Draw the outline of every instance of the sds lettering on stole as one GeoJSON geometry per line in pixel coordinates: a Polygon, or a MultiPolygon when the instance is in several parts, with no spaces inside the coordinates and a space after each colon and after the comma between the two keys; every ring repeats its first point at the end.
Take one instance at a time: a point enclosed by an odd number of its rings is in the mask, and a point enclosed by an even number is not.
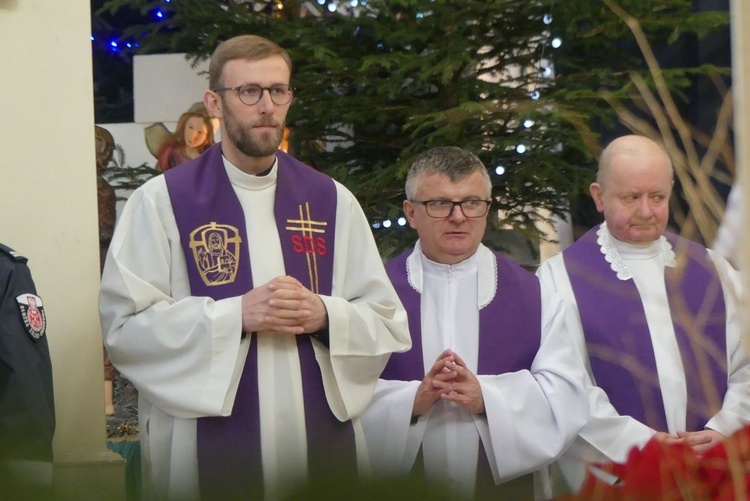
{"type": "Polygon", "coordinates": [[[293,235],[291,238],[294,252],[298,253],[317,254],[324,257],[327,253],[326,240],[322,237],[318,237],[314,238],[306,235],[293,235]]]}

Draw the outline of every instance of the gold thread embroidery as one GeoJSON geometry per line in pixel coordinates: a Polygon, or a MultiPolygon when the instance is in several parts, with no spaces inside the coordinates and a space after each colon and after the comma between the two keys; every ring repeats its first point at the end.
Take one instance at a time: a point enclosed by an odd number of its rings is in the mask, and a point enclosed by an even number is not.
{"type": "Polygon", "coordinates": [[[197,228],[190,233],[190,245],[197,268],[206,286],[216,286],[231,283],[235,280],[239,262],[241,237],[237,228],[229,225],[212,222],[197,228]]]}

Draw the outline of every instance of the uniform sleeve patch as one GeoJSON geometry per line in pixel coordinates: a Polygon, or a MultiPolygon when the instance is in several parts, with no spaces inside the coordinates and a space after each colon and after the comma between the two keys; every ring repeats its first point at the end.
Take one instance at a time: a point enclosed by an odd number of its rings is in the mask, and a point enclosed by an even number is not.
{"type": "Polygon", "coordinates": [[[16,299],[23,322],[27,332],[34,340],[39,340],[45,335],[46,329],[46,317],[44,312],[42,300],[39,296],[29,293],[25,293],[16,297],[16,299]]]}

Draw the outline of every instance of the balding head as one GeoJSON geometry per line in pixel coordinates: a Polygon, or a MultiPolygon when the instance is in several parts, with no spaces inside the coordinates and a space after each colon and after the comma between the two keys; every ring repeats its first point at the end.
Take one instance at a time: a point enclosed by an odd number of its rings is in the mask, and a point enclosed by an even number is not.
{"type": "Polygon", "coordinates": [[[629,135],[616,139],[606,147],[601,156],[597,176],[597,182],[591,184],[590,190],[598,211],[603,214],[610,232],[617,240],[636,245],[648,244],[659,238],[666,228],[669,215],[669,199],[671,195],[673,183],[673,171],[669,157],[663,149],[653,141],[641,136],[629,135]]]}
{"type": "Polygon", "coordinates": [[[638,158],[646,159],[647,158],[652,159],[656,156],[662,156],[669,166],[670,172],[672,172],[672,166],[671,161],[665,150],[655,142],[647,137],[636,135],[626,135],[613,140],[601,153],[599,161],[596,182],[604,187],[609,179],[611,167],[615,157],[621,155],[631,157],[631,162],[639,162],[638,158]]]}

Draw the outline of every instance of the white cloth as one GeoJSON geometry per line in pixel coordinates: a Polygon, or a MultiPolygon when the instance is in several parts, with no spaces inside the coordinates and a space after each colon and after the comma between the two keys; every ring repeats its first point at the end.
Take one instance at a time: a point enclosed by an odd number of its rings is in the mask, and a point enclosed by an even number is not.
{"type": "MultiPolygon", "coordinates": [[[[563,302],[553,292],[542,288],[541,344],[530,370],[494,375],[478,375],[486,411],[483,415],[474,414],[460,405],[439,401],[414,424],[410,424],[414,400],[420,381],[393,381],[379,380],[373,401],[361,418],[371,456],[373,471],[381,475],[405,475],[411,470],[421,444],[427,478],[447,482],[457,495],[470,497],[474,491],[480,438],[488,458],[496,484],[536,470],[557,458],[571,442],[588,416],[582,361],[577,357],[565,328],[563,302]]],[[[407,261],[410,285],[421,293],[423,369],[426,373],[445,349],[450,348],[464,360],[471,371],[476,374],[478,357],[479,305],[487,305],[497,294],[503,294],[502,277],[498,284],[495,257],[484,245],[469,259],[454,265],[437,264],[425,258],[418,243],[407,261]]]]}
{"type": "MultiPolygon", "coordinates": [[[[131,195],[118,222],[102,278],[100,309],[105,346],[115,367],[139,389],[139,412],[145,492],[159,499],[197,499],[196,417],[230,415],[251,336],[241,341],[241,296],[220,300],[191,296],[183,250],[163,175],[148,181],[131,195]]],[[[364,214],[353,195],[337,182],[337,214],[332,296],[321,296],[328,313],[330,350],[313,341],[323,376],[328,403],[338,419],[345,420],[357,416],[367,405],[390,352],[407,349],[410,344],[405,312],[387,277],[364,214]]],[[[279,497],[283,479],[306,476],[306,434],[299,361],[294,337],[258,333],[258,368],[263,467],[267,498],[279,497]]],[[[245,213],[254,284],[258,286],[285,272],[273,212],[278,161],[268,176],[250,176],[224,160],[224,166],[245,213]]],[[[358,446],[365,443],[358,432],[358,446]]],[[[358,454],[366,459],[366,451],[358,450],[358,454]]]]}
{"type": "MultiPolygon", "coordinates": [[[[673,250],[664,237],[648,245],[635,246],[617,240],[609,234],[605,222],[600,230],[613,246],[613,250],[607,257],[613,269],[620,268],[632,277],[641,296],[653,346],[659,382],[661,387],[668,427],[666,431],[672,434],[685,429],[687,396],[685,378],[668,303],[664,277],[665,266],[675,266],[673,250]]],[[[558,463],[571,489],[576,491],[581,487],[587,462],[625,462],[632,447],[641,447],[657,432],[631,417],[619,415],[602,389],[595,386],[587,355],[584,354],[589,380],[590,419],[574,443],[558,463]]],[[[717,269],[721,280],[726,306],[726,344],[729,363],[728,387],[721,409],[705,426],[728,436],[750,421],[750,361],[747,350],[741,343],[738,292],[740,288],[740,277],[726,260],[709,250],[709,254],[717,269]]],[[[561,253],[544,262],[536,272],[542,283],[552,288],[577,309],[577,304],[561,253]]],[[[569,328],[581,353],[587,353],[579,316],[570,317],[575,322],[569,328]]]]}
{"type": "Polygon", "coordinates": [[[717,232],[713,245],[714,251],[728,260],[736,269],[740,269],[741,256],[740,251],[744,236],[743,225],[743,194],[740,184],[734,184],[731,189],[726,204],[724,216],[717,232]]]}

